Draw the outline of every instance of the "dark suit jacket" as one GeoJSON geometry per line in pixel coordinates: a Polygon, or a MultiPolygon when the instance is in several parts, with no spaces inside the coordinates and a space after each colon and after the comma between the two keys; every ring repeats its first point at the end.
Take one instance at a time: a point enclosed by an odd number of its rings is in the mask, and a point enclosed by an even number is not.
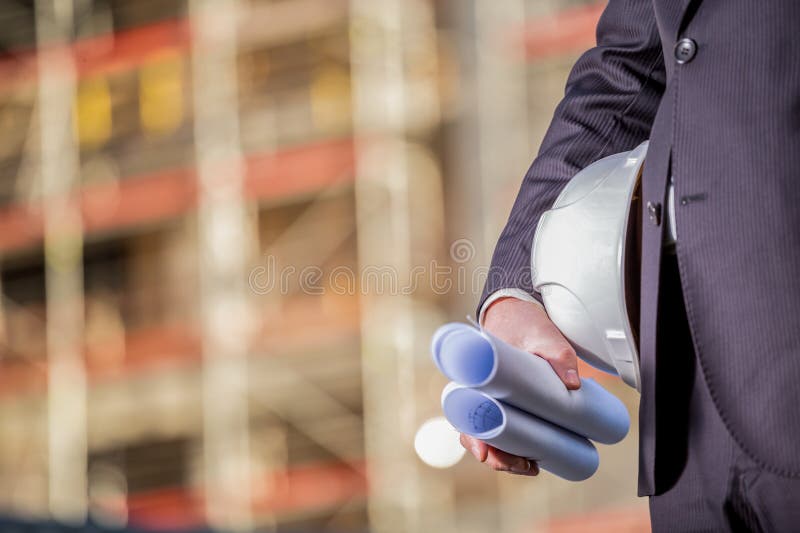
{"type": "MultiPolygon", "coordinates": [[[[650,137],[650,147],[643,174],[643,202],[664,205],[669,173],[674,177],[679,262],[685,301],[697,355],[716,407],[735,441],[762,468],[781,475],[800,477],[800,8],[798,0],[610,0],[597,28],[597,46],[579,58],[538,155],[526,175],[507,224],[496,247],[484,296],[507,286],[532,291],[529,276],[519,276],[529,267],[531,239],[539,216],[551,205],[562,187],[576,172],[599,158],[630,149],[650,137]],[[686,37],[697,45],[692,60],[681,64],[675,58],[675,44],[686,37]]],[[[658,280],[665,208],[660,221],[651,222],[643,212],[640,348],[642,368],[640,494],[653,494],[655,358],[670,358],[668,353],[656,354],[658,280]]]]}

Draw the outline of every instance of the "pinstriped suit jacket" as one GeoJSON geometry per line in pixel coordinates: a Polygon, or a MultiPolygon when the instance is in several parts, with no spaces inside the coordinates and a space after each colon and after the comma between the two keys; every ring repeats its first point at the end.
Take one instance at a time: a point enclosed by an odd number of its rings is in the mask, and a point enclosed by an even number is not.
{"type": "MultiPolygon", "coordinates": [[[[517,199],[495,250],[490,273],[481,302],[495,290],[512,287],[532,292],[529,273],[530,245],[538,218],[553,202],[563,186],[577,171],[599,158],[630,149],[650,137],[650,147],[643,174],[643,202],[664,204],[668,174],[673,173],[676,198],[677,248],[685,303],[697,354],[715,404],[733,438],[756,463],[770,472],[800,477],[800,245],[800,3],[795,0],[611,0],[599,21],[596,46],[577,61],[541,149],[525,176],[517,199]],[[696,56],[689,62],[678,64],[673,53],[676,42],[686,37],[696,42],[696,56]]],[[[663,224],[651,224],[643,213],[640,345],[643,387],[640,409],[640,494],[653,494],[655,358],[670,357],[656,352],[658,281],[663,224]]]]}

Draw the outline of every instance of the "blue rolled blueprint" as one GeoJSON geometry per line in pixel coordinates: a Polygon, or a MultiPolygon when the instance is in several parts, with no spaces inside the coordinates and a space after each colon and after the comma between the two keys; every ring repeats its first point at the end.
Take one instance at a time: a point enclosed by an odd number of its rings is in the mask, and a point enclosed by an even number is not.
{"type": "Polygon", "coordinates": [[[498,401],[482,392],[450,383],[442,392],[442,407],[446,418],[458,431],[470,435],[506,452],[536,461],[539,467],[570,481],[582,481],[592,476],[599,466],[599,455],[592,443],[578,435],[516,408],[498,401]]]}
{"type": "Polygon", "coordinates": [[[435,364],[446,377],[460,385],[473,388],[492,398],[525,411],[592,440],[606,444],[613,444],[624,438],[630,427],[628,411],[623,403],[592,379],[582,379],[580,390],[568,390],[547,361],[508,344],[484,330],[479,330],[467,324],[451,323],[440,327],[432,339],[432,353],[435,364]]]}

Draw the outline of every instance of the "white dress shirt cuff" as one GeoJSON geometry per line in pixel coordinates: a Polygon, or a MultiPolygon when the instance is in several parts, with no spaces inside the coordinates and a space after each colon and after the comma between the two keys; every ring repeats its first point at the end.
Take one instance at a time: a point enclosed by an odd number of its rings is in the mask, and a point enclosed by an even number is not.
{"type": "Polygon", "coordinates": [[[493,292],[484,302],[479,311],[478,322],[482,328],[486,311],[492,303],[501,298],[512,297],[521,300],[534,303],[543,307],[541,303],[528,293],[521,289],[515,288],[505,288],[493,292]]]}

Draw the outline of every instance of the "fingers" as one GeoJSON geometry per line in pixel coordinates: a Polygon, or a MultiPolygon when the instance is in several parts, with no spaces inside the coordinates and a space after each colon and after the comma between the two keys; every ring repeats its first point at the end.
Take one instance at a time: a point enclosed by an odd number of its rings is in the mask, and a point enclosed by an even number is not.
{"type": "Polygon", "coordinates": [[[460,440],[461,444],[480,462],[486,463],[490,467],[496,471],[501,471],[521,475],[534,476],[538,475],[539,471],[538,465],[534,461],[507,453],[490,446],[479,440],[461,433],[460,440]]]}
{"type": "Polygon", "coordinates": [[[502,471],[520,475],[534,476],[538,475],[539,471],[538,467],[534,461],[504,452],[493,447],[489,447],[486,464],[497,471],[502,471]]]}
{"type": "Polygon", "coordinates": [[[574,350],[569,344],[559,346],[547,351],[541,350],[537,354],[547,360],[561,380],[569,390],[575,390],[580,388],[581,384],[578,372],[577,361],[577,356],[574,350]]]}
{"type": "Polygon", "coordinates": [[[465,449],[466,449],[480,462],[486,461],[489,447],[486,443],[465,434],[461,432],[460,437],[460,442],[465,449]]]}

